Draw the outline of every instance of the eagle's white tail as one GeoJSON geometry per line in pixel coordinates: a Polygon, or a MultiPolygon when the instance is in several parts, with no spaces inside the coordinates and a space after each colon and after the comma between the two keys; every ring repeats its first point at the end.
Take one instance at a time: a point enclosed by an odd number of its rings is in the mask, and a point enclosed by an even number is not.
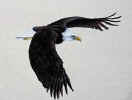
{"type": "Polygon", "coordinates": [[[16,36],[17,39],[26,40],[31,40],[33,36],[35,33],[27,33],[29,34],[25,34],[16,36]]]}

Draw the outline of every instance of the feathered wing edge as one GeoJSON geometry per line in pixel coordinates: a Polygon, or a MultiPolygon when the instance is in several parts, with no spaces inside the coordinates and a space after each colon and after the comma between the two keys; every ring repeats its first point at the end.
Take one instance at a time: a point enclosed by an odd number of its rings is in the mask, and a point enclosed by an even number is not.
{"type": "Polygon", "coordinates": [[[121,21],[116,19],[118,19],[122,17],[123,16],[113,17],[118,13],[114,13],[109,16],[104,18],[101,18],[97,19],[97,26],[96,24],[95,29],[100,29],[98,30],[103,31],[102,27],[103,28],[107,30],[108,29],[110,28],[106,26],[108,25],[113,26],[120,26],[118,24],[114,24],[119,22],[121,21]],[[105,24],[106,24],[106,25],[105,26],[105,24]]]}
{"type": "Polygon", "coordinates": [[[115,26],[120,26],[114,23],[117,23],[121,21],[119,20],[117,20],[123,16],[119,16],[115,17],[115,15],[118,13],[114,13],[112,14],[110,16],[102,18],[85,18],[81,17],[79,18],[78,16],[78,19],[73,20],[66,23],[66,26],[69,27],[83,27],[96,29],[102,31],[105,29],[106,29],[106,30],[110,28],[106,25],[115,26]]]}
{"type": "Polygon", "coordinates": [[[34,69],[35,74],[36,73],[38,80],[42,83],[43,87],[47,90],[46,91],[50,93],[50,96],[54,98],[55,99],[57,98],[58,100],[61,95],[62,97],[65,89],[65,93],[68,94],[68,86],[73,92],[74,90],[72,87],[69,76],[67,74],[65,71],[65,70],[62,66],[61,70],[60,67],[57,71],[56,68],[54,72],[54,69],[41,70],[41,72],[39,68],[38,70],[34,69]]]}
{"type": "Polygon", "coordinates": [[[51,97],[54,97],[54,99],[59,98],[61,94],[62,97],[63,95],[63,87],[65,90],[66,94],[68,94],[68,87],[73,91],[74,91],[71,84],[70,79],[66,73],[63,67],[61,70],[62,71],[57,72],[56,75],[52,76],[50,76],[50,79],[46,80],[44,81],[46,82],[42,82],[43,86],[47,89],[47,92],[50,92],[51,97]]]}

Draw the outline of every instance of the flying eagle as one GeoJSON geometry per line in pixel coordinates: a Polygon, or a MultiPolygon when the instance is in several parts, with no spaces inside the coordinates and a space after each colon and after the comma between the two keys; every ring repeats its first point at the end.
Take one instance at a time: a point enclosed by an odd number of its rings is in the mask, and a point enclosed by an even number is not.
{"type": "Polygon", "coordinates": [[[118,19],[122,17],[120,16],[115,17],[116,13],[113,13],[113,14],[107,17],[101,18],[88,18],[76,16],[72,17],[63,18],[45,26],[37,26],[33,27],[33,31],[35,31],[35,33],[16,37],[19,38],[21,38],[25,40],[31,39],[31,41],[29,49],[29,55],[30,63],[38,79],[42,84],[45,89],[46,87],[47,93],[49,90],[51,97],[55,98],[59,98],[61,94],[62,97],[63,95],[63,88],[65,91],[67,95],[68,93],[68,86],[72,91],[74,90],[72,87],[69,76],[67,74],[63,66],[63,62],[56,50],[56,44],[58,44],[62,43],[66,40],[71,40],[69,41],[76,40],[81,41],[80,37],[73,34],[68,28],[77,27],[89,28],[96,29],[100,31],[103,31],[104,29],[108,30],[109,29],[107,25],[115,26],[119,26],[118,25],[114,23],[120,22],[118,19]]]}

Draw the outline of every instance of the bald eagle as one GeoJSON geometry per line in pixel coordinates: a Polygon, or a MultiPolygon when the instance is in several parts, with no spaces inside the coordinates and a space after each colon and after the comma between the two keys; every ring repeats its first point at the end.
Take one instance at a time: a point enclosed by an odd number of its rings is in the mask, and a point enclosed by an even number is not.
{"type": "Polygon", "coordinates": [[[65,41],[66,40],[71,40],[69,41],[76,40],[81,41],[81,39],[80,37],[73,34],[72,33],[68,28],[77,27],[90,28],[95,29],[101,31],[105,30],[104,29],[108,30],[109,29],[107,25],[115,26],[119,26],[118,25],[114,23],[121,21],[117,20],[118,19],[122,17],[120,16],[115,17],[116,13],[113,13],[113,14],[107,17],[101,18],[88,18],[76,16],[72,17],[63,18],[45,26],[37,26],[33,27],[34,34],[30,34],[16,37],[19,38],[21,38],[25,40],[31,39],[31,42],[29,48],[29,55],[30,63],[38,79],[42,84],[45,89],[46,87],[47,93],[49,90],[51,97],[55,98],[59,98],[61,94],[62,97],[63,95],[63,88],[65,91],[67,95],[68,93],[68,86],[72,91],[74,90],[72,87],[69,76],[67,74],[63,66],[63,62],[56,50],[56,44],[59,44],[65,41]]]}

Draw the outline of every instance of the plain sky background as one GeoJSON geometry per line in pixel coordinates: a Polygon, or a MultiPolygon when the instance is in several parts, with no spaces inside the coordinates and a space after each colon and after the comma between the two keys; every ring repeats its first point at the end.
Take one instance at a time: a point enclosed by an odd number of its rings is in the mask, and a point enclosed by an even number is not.
{"type": "Polygon", "coordinates": [[[101,32],[99,31],[88,29],[74,28],[73,31],[81,37],[83,41],[80,43],[75,41],[73,42],[66,42],[56,47],[60,55],[64,60],[64,66],[69,76],[70,76],[73,87],[76,90],[73,92],[69,91],[69,95],[64,95],[64,97],[59,100],[82,100],[80,99],[89,100],[132,100],[132,33],[132,29],[131,25],[132,21],[132,4],[131,0],[0,0],[0,100],[51,100],[50,95],[43,88],[41,84],[37,79],[35,75],[30,66],[28,56],[28,48],[31,41],[27,41],[17,40],[15,37],[20,34],[31,32],[32,27],[35,25],[45,25],[60,18],[70,16],[98,17],[104,17],[109,15],[114,12],[118,11],[118,15],[122,15],[121,22],[119,27],[110,27],[110,30],[101,32]]]}

